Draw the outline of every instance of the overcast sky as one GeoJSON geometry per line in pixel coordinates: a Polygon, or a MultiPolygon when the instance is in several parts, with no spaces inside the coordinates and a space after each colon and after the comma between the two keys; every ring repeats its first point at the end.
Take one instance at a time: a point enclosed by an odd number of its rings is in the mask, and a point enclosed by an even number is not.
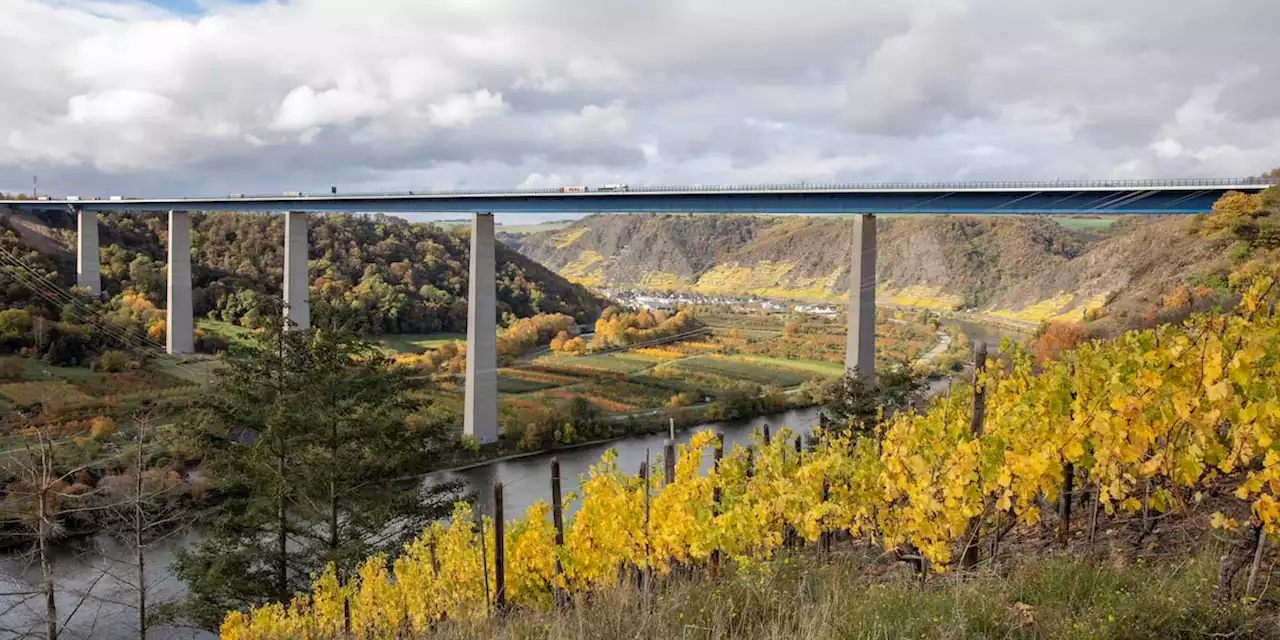
{"type": "Polygon", "coordinates": [[[1235,176],[1260,173],[1280,163],[1280,0],[442,0],[300,0],[262,3],[179,0],[152,3],[109,0],[0,0],[0,189],[30,191],[32,174],[39,174],[41,191],[56,194],[178,195],[327,190],[548,186],[564,184],[1173,177],[1235,176]]]}

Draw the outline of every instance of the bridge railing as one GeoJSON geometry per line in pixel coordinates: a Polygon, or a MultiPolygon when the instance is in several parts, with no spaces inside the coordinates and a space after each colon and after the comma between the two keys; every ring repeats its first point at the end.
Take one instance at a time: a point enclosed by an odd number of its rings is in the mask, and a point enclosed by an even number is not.
{"type": "MultiPolygon", "coordinates": [[[[1250,177],[1242,178],[1111,180],[999,181],[891,182],[836,183],[817,182],[709,185],[635,185],[624,190],[586,191],[590,194],[611,195],[631,193],[693,193],[702,192],[825,191],[917,190],[921,191],[1027,189],[1141,189],[1171,187],[1192,187],[1219,188],[1241,186],[1267,186],[1277,183],[1277,178],[1250,177]]],[[[343,192],[335,195],[346,198],[385,198],[423,196],[513,196],[561,194],[561,187],[545,188],[471,190],[447,189],[433,189],[368,192],[343,192]]],[[[324,192],[315,194],[285,195],[280,193],[166,198],[160,200],[288,199],[297,198],[327,199],[335,196],[324,192]]],[[[83,200],[108,200],[101,197],[84,197],[83,200]]],[[[569,195],[578,195],[584,192],[570,192],[569,195]]]]}
{"type": "MultiPolygon", "coordinates": [[[[1044,189],[1097,188],[1132,189],[1170,187],[1196,187],[1217,188],[1233,186],[1265,186],[1277,183],[1275,178],[1244,178],[1109,180],[1009,181],[890,182],[840,183],[783,183],[704,185],[634,185],[624,191],[586,192],[608,194],[637,193],[797,191],[896,190],[1044,189]]],[[[435,189],[372,192],[348,192],[337,194],[344,197],[472,196],[541,195],[564,193],[559,187],[550,188],[498,189],[479,190],[435,189]]],[[[243,196],[249,198],[275,198],[281,195],[243,196]]],[[[320,198],[332,197],[322,193],[309,196],[320,198]]]]}

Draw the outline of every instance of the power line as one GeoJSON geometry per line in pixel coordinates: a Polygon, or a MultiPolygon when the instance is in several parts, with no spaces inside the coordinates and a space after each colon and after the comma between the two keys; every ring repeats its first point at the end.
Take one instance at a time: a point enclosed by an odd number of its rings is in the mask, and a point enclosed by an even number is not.
{"type": "Polygon", "coordinates": [[[189,373],[200,373],[195,368],[181,362],[178,358],[166,353],[166,347],[144,336],[135,336],[112,324],[95,320],[96,312],[77,296],[59,286],[4,248],[0,246],[0,260],[8,264],[10,273],[22,284],[41,297],[55,304],[64,305],[72,315],[84,323],[94,327],[127,348],[137,348],[145,352],[152,351],[151,355],[189,373]],[[21,271],[26,271],[30,275],[24,275],[21,271]]]}

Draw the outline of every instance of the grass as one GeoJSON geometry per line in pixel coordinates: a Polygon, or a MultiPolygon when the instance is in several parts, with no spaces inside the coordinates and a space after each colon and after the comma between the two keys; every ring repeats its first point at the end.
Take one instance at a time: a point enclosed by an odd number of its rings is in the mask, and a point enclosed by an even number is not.
{"type": "Polygon", "coordinates": [[[73,381],[87,379],[97,375],[87,367],[59,367],[50,365],[42,360],[34,358],[22,358],[14,356],[6,359],[16,359],[21,362],[23,369],[23,381],[41,381],[53,379],[59,379],[73,381]]]}
{"type": "Polygon", "coordinates": [[[589,369],[613,373],[630,374],[644,370],[660,362],[658,359],[641,354],[628,352],[617,352],[613,353],[580,356],[566,356],[546,355],[535,360],[536,364],[545,366],[562,368],[570,370],[579,369],[589,369]]]}
{"type": "Polygon", "coordinates": [[[446,332],[427,334],[407,334],[385,335],[381,337],[379,341],[393,351],[400,353],[421,353],[455,341],[466,341],[465,334],[446,332]]]}
{"type": "Polygon", "coordinates": [[[716,586],[700,578],[658,581],[654,598],[624,588],[605,592],[560,611],[515,611],[499,619],[443,623],[430,636],[448,640],[489,638],[520,639],[614,640],[621,638],[775,639],[1016,638],[1145,639],[1156,640],[1211,637],[1250,638],[1274,637],[1279,630],[1269,603],[1216,608],[1212,595],[1217,561],[1213,554],[1119,567],[1087,559],[1058,557],[1029,559],[1017,564],[967,573],[934,574],[923,584],[902,565],[876,564],[857,552],[839,555],[822,566],[806,556],[786,555],[753,569],[733,571],[716,586]]]}
{"type": "Polygon", "coordinates": [[[499,393],[524,393],[557,387],[561,385],[546,381],[532,380],[527,378],[509,375],[504,371],[499,371],[497,384],[499,393]]]}
{"type": "Polygon", "coordinates": [[[752,355],[727,356],[732,359],[740,359],[748,362],[771,365],[794,369],[800,369],[826,376],[839,377],[844,375],[845,369],[842,364],[828,361],[806,360],[789,359],[752,355]]]}
{"type": "Polygon", "coordinates": [[[666,365],[680,371],[711,374],[734,380],[742,380],[764,385],[774,384],[780,387],[789,387],[799,385],[812,377],[812,372],[791,366],[791,361],[769,358],[767,362],[752,362],[742,358],[710,356],[700,356],[671,362],[666,365]],[[776,363],[788,363],[782,365],[776,363]]]}
{"type": "Polygon", "coordinates": [[[204,318],[196,320],[196,328],[222,337],[231,343],[240,346],[245,346],[252,341],[252,330],[242,326],[227,322],[204,318]]]}
{"type": "Polygon", "coordinates": [[[1089,230],[1102,229],[1107,229],[1117,222],[1118,218],[1111,217],[1103,218],[1089,218],[1073,216],[1055,216],[1051,219],[1066,229],[1085,229],[1089,230]]]}
{"type": "Polygon", "coordinates": [[[65,407],[89,403],[93,401],[92,397],[77,388],[65,380],[59,379],[52,380],[17,382],[0,385],[0,394],[14,405],[26,405],[42,403],[47,403],[55,407],[65,407]]]}

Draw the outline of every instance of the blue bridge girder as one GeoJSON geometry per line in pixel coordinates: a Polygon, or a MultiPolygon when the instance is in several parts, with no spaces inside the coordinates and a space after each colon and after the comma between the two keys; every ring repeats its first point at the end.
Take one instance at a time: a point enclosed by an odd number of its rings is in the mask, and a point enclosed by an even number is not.
{"type": "Polygon", "coordinates": [[[1213,202],[1228,191],[1259,192],[1275,182],[1264,178],[1228,178],[1224,179],[1009,182],[897,183],[859,184],[780,184],[716,186],[636,186],[624,191],[592,191],[567,193],[557,189],[526,189],[482,191],[416,191],[306,195],[245,195],[210,197],[105,199],[99,198],[0,201],[0,205],[20,210],[78,209],[88,211],[325,212],[436,213],[492,212],[497,213],[718,213],[1029,214],[1190,214],[1210,211],[1213,202]]]}

